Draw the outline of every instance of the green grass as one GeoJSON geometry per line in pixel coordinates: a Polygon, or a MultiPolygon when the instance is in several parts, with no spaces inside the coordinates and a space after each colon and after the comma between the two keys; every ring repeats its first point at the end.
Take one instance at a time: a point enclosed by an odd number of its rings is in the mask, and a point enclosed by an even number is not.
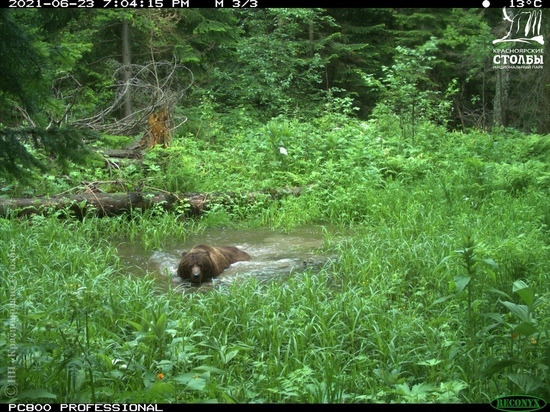
{"type": "MultiPolygon", "coordinates": [[[[548,166],[550,147],[543,136],[500,137],[473,133],[466,135],[419,127],[414,145],[379,136],[376,128],[351,121],[322,142],[323,124],[288,124],[288,129],[271,127],[233,136],[226,145],[212,147],[183,139],[172,148],[164,169],[173,174],[166,184],[177,189],[180,179],[202,190],[222,186],[232,190],[284,186],[289,176],[297,184],[316,183],[301,196],[216,206],[202,218],[186,221],[175,213],[150,212],[108,219],[86,218],[81,221],[60,219],[55,216],[0,220],[0,268],[2,275],[0,316],[2,320],[0,376],[5,376],[13,360],[18,394],[9,401],[26,402],[442,402],[488,402],[501,395],[527,393],[548,398],[550,391],[548,364],[550,228],[548,166]],[[186,239],[209,225],[267,226],[287,230],[300,225],[324,222],[339,226],[348,236],[326,232],[323,253],[338,256],[320,271],[297,273],[284,281],[261,282],[252,278],[204,293],[184,294],[174,289],[162,290],[152,279],[131,276],[117,256],[116,245],[122,241],[140,244],[143,250],[162,249],[165,244],[186,239]],[[178,168],[174,161],[185,146],[196,167],[178,168]],[[279,159],[273,149],[280,137],[290,154],[286,160],[279,159]],[[265,148],[256,138],[270,132],[265,148]],[[241,159],[234,152],[249,145],[241,159]],[[10,350],[12,336],[16,346],[10,350]]],[[[150,169],[145,177],[158,186],[162,184],[160,172],[150,169]]]]}

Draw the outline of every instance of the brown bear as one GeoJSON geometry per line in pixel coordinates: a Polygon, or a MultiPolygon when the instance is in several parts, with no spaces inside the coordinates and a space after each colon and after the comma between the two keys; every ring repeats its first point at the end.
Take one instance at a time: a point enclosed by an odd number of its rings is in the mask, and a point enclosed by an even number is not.
{"type": "Polygon", "coordinates": [[[182,257],[177,270],[177,275],[184,280],[187,279],[194,283],[200,283],[203,281],[208,280],[219,275],[233,263],[240,261],[246,261],[251,259],[249,254],[233,246],[214,247],[200,244],[193,247],[190,251],[182,253],[182,257]]]}

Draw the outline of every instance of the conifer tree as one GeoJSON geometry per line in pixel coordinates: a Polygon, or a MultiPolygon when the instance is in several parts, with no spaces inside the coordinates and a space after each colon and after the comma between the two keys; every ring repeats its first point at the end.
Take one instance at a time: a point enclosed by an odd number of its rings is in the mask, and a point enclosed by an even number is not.
{"type": "Polygon", "coordinates": [[[0,9],[0,92],[0,103],[2,118],[5,123],[0,123],[0,176],[19,179],[25,177],[33,169],[45,170],[50,157],[64,164],[68,161],[80,162],[84,160],[86,152],[82,139],[93,134],[89,132],[72,128],[60,128],[56,125],[48,122],[44,109],[49,99],[49,85],[44,73],[46,62],[46,56],[37,44],[36,39],[21,25],[14,20],[13,11],[8,9],[0,9]],[[35,149],[40,149],[47,157],[37,153],[35,149]]]}

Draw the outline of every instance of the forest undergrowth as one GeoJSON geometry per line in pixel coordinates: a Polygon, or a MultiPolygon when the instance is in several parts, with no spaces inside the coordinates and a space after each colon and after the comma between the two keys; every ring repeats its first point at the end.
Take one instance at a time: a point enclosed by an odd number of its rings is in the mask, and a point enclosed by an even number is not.
{"type": "MultiPolygon", "coordinates": [[[[258,403],[262,402],[353,403],[489,402],[500,395],[529,394],[550,400],[549,290],[550,234],[550,141],[547,136],[527,135],[508,130],[451,132],[431,123],[417,124],[411,135],[391,115],[367,122],[332,114],[307,122],[278,117],[265,124],[218,124],[215,135],[175,135],[171,148],[151,148],[143,162],[106,169],[100,159],[92,159],[87,166],[52,171],[35,183],[2,185],[3,192],[12,196],[54,194],[69,190],[82,181],[122,181],[128,191],[146,187],[173,192],[237,192],[294,186],[307,187],[299,197],[249,199],[236,197],[232,204],[214,205],[199,218],[184,218],[185,209],[167,213],[156,209],[110,218],[66,219],[62,212],[51,215],[0,219],[1,315],[4,332],[0,337],[0,385],[11,390],[0,394],[3,402],[148,402],[169,403],[186,402],[258,403]],[[345,241],[326,230],[321,254],[338,255],[320,270],[302,272],[284,281],[261,282],[253,278],[205,293],[183,294],[176,289],[160,290],[152,276],[143,278],[130,274],[117,255],[117,243],[127,241],[141,244],[147,250],[161,250],[168,239],[184,241],[208,226],[265,227],[286,231],[302,224],[331,224],[347,229],[345,241]]],[[[102,145],[126,144],[123,138],[106,137],[102,145]]]]}

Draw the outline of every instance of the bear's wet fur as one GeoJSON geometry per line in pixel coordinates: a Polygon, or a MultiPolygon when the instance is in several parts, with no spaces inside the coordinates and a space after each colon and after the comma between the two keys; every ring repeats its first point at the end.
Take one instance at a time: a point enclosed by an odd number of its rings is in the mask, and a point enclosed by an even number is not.
{"type": "Polygon", "coordinates": [[[233,246],[227,246],[217,247],[201,244],[193,247],[190,251],[182,253],[182,257],[177,270],[177,275],[184,280],[189,280],[194,283],[200,283],[211,279],[219,275],[234,262],[245,261],[252,259],[249,254],[233,246]]]}

